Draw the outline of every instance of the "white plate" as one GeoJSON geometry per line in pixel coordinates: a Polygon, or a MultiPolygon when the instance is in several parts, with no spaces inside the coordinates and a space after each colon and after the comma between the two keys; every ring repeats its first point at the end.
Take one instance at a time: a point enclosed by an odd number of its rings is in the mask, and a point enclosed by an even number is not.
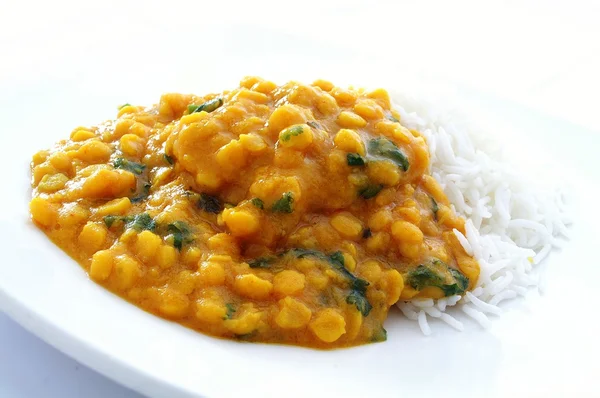
{"type": "MultiPolygon", "coordinates": [[[[463,110],[492,126],[507,128],[506,149],[515,153],[524,153],[520,136],[539,144],[537,151],[563,165],[572,182],[573,216],[572,238],[563,251],[550,255],[546,294],[541,297],[534,291],[527,300],[517,299],[504,308],[508,311],[487,331],[468,321],[463,333],[432,321],[433,335],[425,338],[414,324],[393,311],[386,323],[388,342],[343,350],[317,351],[304,348],[241,343],[211,338],[147,314],[90,281],[83,270],[50,242],[29,221],[27,206],[30,197],[28,163],[32,153],[65,137],[75,125],[98,122],[115,114],[108,105],[132,100],[108,96],[82,101],[85,89],[50,81],[34,87],[39,93],[56,99],[41,106],[38,98],[32,101],[37,107],[33,113],[31,94],[20,88],[14,89],[14,102],[27,104],[5,115],[0,143],[4,153],[0,160],[3,171],[0,220],[0,309],[38,336],[88,366],[140,392],[156,397],[219,396],[333,396],[338,397],[411,395],[455,397],[592,393],[600,395],[600,387],[593,381],[598,371],[599,345],[595,343],[600,329],[595,305],[600,269],[597,265],[598,232],[594,227],[600,193],[600,174],[596,161],[600,147],[598,134],[463,87],[449,91],[463,110]]],[[[240,76],[221,75],[230,85],[240,76]]],[[[391,89],[400,85],[387,78],[391,89]]],[[[195,84],[188,91],[204,91],[195,84]]],[[[89,91],[99,93],[97,86],[89,91]]],[[[157,99],[143,98],[148,103],[157,99]]]]}

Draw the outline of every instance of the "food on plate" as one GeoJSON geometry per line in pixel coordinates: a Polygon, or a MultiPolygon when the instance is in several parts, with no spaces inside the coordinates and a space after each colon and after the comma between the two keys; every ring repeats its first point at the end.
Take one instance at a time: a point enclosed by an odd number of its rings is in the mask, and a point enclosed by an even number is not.
{"type": "Polygon", "coordinates": [[[261,342],[292,344],[322,348],[348,346],[386,340],[383,324],[391,306],[397,302],[455,297],[475,288],[481,271],[478,261],[464,249],[465,220],[456,214],[442,187],[430,173],[430,149],[419,131],[405,127],[386,90],[343,89],[321,79],[308,86],[294,81],[280,86],[256,77],[247,77],[234,90],[202,96],[165,93],[158,104],[147,108],[126,104],[119,109],[117,118],[94,127],[77,127],[67,139],[34,155],[32,165],[33,198],[30,203],[31,217],[53,242],[81,264],[93,280],[148,311],[210,335],[261,342]]]}
{"type": "Polygon", "coordinates": [[[464,328],[463,319],[471,319],[487,328],[491,323],[488,315],[500,315],[503,311],[499,304],[506,300],[524,296],[534,288],[544,291],[545,260],[554,248],[562,247],[563,239],[569,236],[570,213],[562,179],[555,177],[563,172],[558,165],[545,164],[543,169],[535,170],[529,158],[544,154],[531,152],[527,157],[520,157],[521,167],[517,158],[510,158],[497,151],[498,144],[525,146],[533,151],[540,149],[536,144],[527,145],[527,137],[520,136],[515,140],[506,137],[511,135],[506,126],[474,125],[466,122],[473,119],[451,109],[448,104],[411,97],[404,94],[394,94],[395,106],[401,116],[402,124],[421,133],[428,143],[432,176],[438,181],[458,214],[466,219],[464,231],[453,231],[466,251],[476,259],[480,267],[480,274],[475,288],[464,293],[438,299],[418,298],[408,301],[402,300],[396,303],[406,317],[417,322],[422,332],[427,335],[433,332],[427,320],[438,319],[459,330],[464,328]]]}

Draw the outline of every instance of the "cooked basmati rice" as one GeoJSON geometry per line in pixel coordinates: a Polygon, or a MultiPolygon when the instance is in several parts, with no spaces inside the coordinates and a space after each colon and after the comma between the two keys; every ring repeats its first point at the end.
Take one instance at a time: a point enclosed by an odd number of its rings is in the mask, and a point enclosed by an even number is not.
{"type": "Polygon", "coordinates": [[[466,219],[465,235],[454,229],[455,234],[466,252],[474,256],[480,264],[481,272],[476,288],[462,296],[458,295],[437,300],[419,299],[396,304],[406,317],[417,322],[422,332],[427,336],[432,332],[427,317],[438,318],[461,332],[464,328],[464,324],[446,312],[450,308],[457,308],[485,328],[490,327],[491,321],[485,314],[500,315],[503,311],[497,306],[503,301],[525,295],[534,286],[542,287],[540,265],[555,247],[560,247],[560,239],[567,236],[567,226],[571,222],[566,216],[562,193],[557,190],[548,191],[536,188],[501,161],[497,153],[492,156],[475,145],[476,138],[466,128],[458,128],[449,115],[433,113],[435,108],[407,98],[401,98],[397,106],[402,122],[406,127],[420,131],[427,141],[429,147],[432,175],[441,185],[452,204],[455,211],[466,219]]]}

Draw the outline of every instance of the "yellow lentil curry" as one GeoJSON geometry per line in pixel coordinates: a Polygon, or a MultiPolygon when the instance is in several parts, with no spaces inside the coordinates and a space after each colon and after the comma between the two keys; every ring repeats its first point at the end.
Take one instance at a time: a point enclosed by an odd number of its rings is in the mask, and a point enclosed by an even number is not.
{"type": "Polygon", "coordinates": [[[62,249],[81,264],[93,280],[147,311],[211,335],[252,341],[291,344],[321,348],[340,347],[385,340],[384,320],[393,303],[415,297],[437,298],[465,292],[477,282],[479,264],[463,250],[452,229],[464,232],[464,221],[454,213],[440,186],[428,173],[428,149],[422,135],[404,127],[385,90],[343,89],[321,80],[309,85],[291,82],[281,86],[256,77],[246,77],[235,90],[205,96],[164,94],[158,105],[147,108],[127,104],[120,108],[116,119],[95,127],[74,129],[70,138],[34,155],[32,165],[33,198],[29,206],[34,222],[62,249]]]}

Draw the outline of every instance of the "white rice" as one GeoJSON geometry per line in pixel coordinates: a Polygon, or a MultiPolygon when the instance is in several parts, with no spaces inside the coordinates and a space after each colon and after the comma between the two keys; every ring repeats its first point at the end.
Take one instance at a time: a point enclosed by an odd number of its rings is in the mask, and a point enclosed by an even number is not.
{"type": "Polygon", "coordinates": [[[447,114],[434,114],[434,108],[404,97],[396,107],[401,116],[401,123],[408,128],[419,130],[428,142],[431,164],[431,174],[441,185],[457,213],[466,218],[465,235],[454,229],[455,234],[466,252],[474,256],[480,264],[481,274],[475,289],[462,296],[454,296],[437,300],[421,299],[397,303],[398,307],[407,318],[416,321],[424,334],[429,335],[432,331],[427,319],[435,318],[460,331],[464,330],[464,324],[446,312],[450,309],[459,310],[485,328],[490,327],[491,321],[485,314],[500,315],[503,311],[498,305],[504,301],[525,295],[531,287],[539,286],[541,290],[540,266],[555,247],[560,247],[560,238],[566,237],[570,220],[566,217],[562,194],[556,190],[548,191],[537,187],[517,173],[496,153],[482,151],[482,138],[472,135],[468,129],[457,127],[447,114]]]}

